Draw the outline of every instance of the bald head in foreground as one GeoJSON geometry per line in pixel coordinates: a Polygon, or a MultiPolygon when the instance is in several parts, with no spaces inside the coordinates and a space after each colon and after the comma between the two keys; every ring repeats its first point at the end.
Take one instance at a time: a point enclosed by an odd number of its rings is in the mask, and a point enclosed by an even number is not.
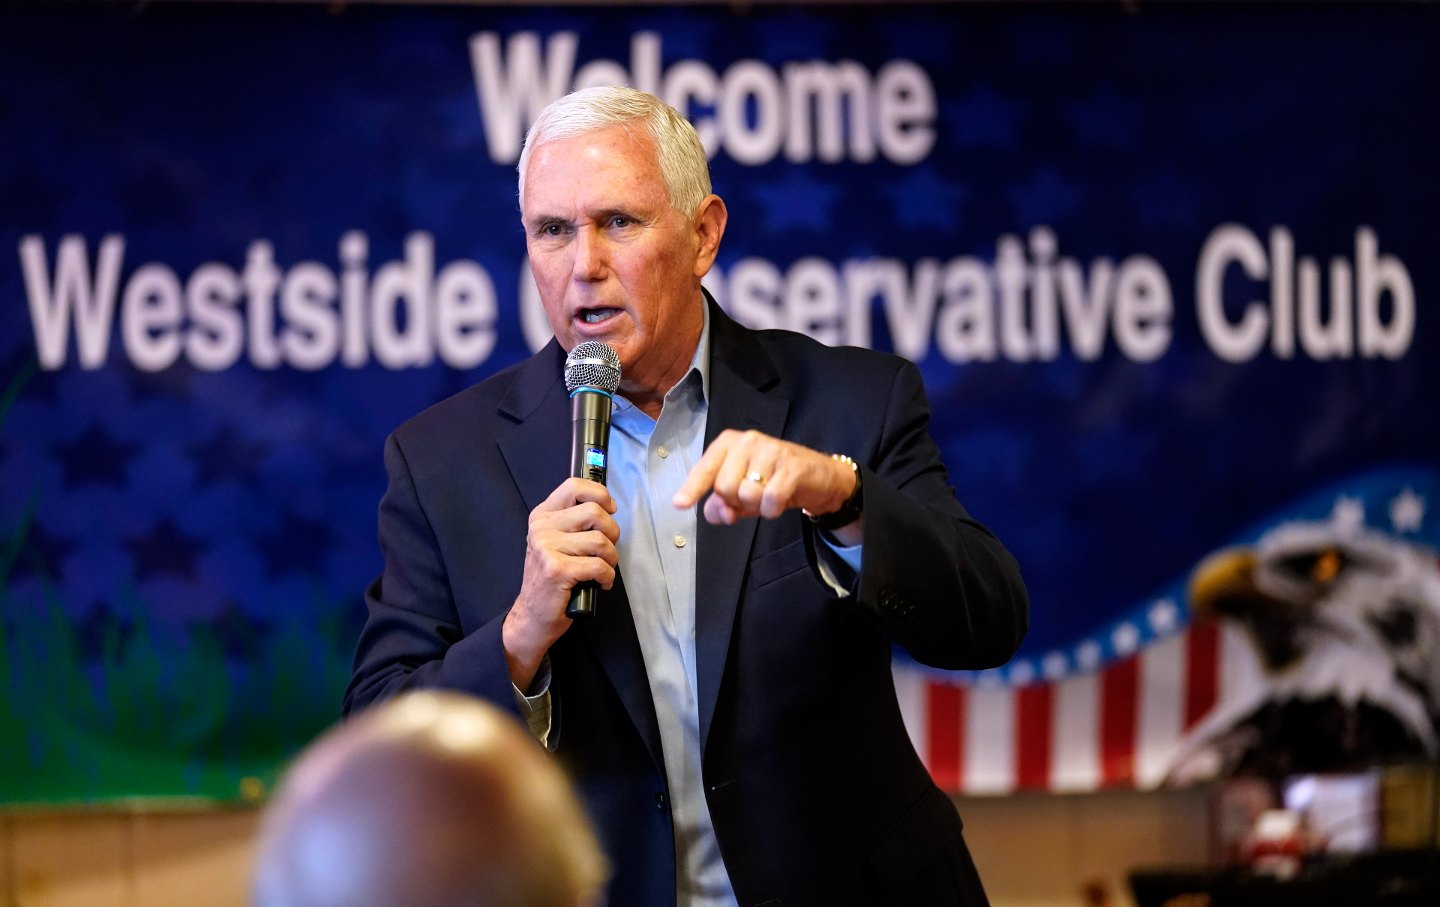
{"type": "Polygon", "coordinates": [[[327,733],[308,748],[288,772],[262,823],[252,890],[254,907],[590,907],[598,904],[608,871],[589,822],[562,771],[512,717],[485,703],[453,693],[417,691],[379,706],[327,733]]]}

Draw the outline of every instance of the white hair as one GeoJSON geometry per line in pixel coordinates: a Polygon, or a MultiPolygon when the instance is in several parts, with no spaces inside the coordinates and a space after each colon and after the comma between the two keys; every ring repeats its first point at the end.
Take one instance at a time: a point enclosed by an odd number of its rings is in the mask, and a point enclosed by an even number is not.
{"type": "Polygon", "coordinates": [[[517,166],[519,195],[523,206],[524,180],[532,150],[548,142],[573,137],[619,124],[633,136],[632,126],[639,123],[656,148],[659,169],[672,205],[688,219],[693,218],[701,202],[712,190],[705,150],[693,125],[677,111],[652,94],[625,87],[603,86],[579,90],[558,99],[544,109],[529,128],[517,166]]]}

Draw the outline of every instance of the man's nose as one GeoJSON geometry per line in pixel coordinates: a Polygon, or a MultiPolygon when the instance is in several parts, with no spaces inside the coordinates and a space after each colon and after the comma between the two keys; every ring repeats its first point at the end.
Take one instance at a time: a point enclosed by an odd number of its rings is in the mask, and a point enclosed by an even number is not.
{"type": "Polygon", "coordinates": [[[604,239],[594,227],[583,226],[576,231],[574,272],[577,279],[588,280],[598,280],[605,275],[607,265],[604,239]]]}

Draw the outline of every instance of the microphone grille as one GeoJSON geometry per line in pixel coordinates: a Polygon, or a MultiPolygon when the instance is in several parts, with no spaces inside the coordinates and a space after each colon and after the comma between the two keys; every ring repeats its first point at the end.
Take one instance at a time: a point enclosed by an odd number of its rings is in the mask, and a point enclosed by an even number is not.
{"type": "Polygon", "coordinates": [[[567,355],[564,374],[567,390],[572,392],[581,387],[590,387],[609,393],[615,393],[620,381],[620,362],[616,353],[608,344],[600,341],[585,341],[574,347],[567,355]]]}

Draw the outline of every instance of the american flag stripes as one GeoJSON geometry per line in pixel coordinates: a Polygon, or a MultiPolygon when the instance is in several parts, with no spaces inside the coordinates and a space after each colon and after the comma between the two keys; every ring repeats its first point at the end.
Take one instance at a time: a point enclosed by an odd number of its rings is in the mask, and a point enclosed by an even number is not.
{"type": "Polygon", "coordinates": [[[1238,631],[1194,623],[1135,652],[1088,671],[1050,680],[1037,678],[1025,683],[959,683],[937,672],[897,661],[895,672],[897,692],[914,745],[941,788],[960,794],[1001,794],[1024,790],[1079,792],[1115,787],[1151,788],[1162,784],[1185,735],[1232,689],[1255,683],[1253,658],[1238,631]]]}

